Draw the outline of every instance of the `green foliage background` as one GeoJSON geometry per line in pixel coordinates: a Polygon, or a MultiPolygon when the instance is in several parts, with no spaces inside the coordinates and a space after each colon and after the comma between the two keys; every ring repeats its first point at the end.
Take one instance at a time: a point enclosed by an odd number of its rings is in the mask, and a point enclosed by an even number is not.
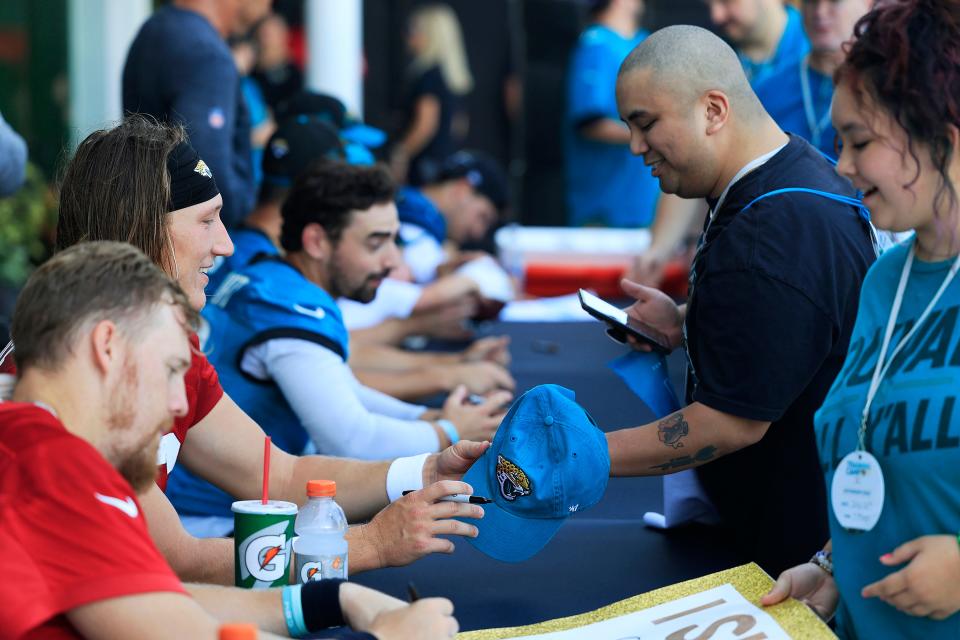
{"type": "Polygon", "coordinates": [[[28,164],[25,184],[12,196],[0,199],[0,285],[17,288],[21,286],[34,268],[48,257],[57,216],[56,201],[42,172],[32,164],[28,164]]]}

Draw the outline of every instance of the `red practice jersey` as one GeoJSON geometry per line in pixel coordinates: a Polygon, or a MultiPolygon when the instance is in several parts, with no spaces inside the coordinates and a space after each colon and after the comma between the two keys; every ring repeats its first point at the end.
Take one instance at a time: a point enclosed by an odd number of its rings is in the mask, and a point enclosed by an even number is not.
{"type": "Polygon", "coordinates": [[[31,403],[0,403],[0,547],[6,556],[0,588],[0,629],[5,637],[48,640],[79,637],[63,614],[79,606],[117,597],[155,592],[186,593],[180,581],[154,545],[132,487],[92,445],[68,432],[50,412],[31,403]]]}
{"type": "MultiPolygon", "coordinates": [[[[198,336],[194,333],[191,337],[191,344],[193,351],[191,366],[185,376],[185,383],[188,406],[188,413],[175,421],[173,431],[162,437],[158,453],[158,470],[157,483],[161,490],[165,490],[168,476],[175,466],[181,445],[185,440],[188,430],[205,417],[221,399],[224,392],[214,368],[200,350],[198,336]]],[[[17,374],[14,353],[10,353],[0,365],[0,378],[17,374]]]]}

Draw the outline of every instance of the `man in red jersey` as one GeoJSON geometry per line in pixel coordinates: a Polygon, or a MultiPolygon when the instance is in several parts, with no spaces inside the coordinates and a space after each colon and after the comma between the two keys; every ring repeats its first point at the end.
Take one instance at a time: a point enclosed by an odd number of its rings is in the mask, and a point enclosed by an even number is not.
{"type": "MultiPolygon", "coordinates": [[[[92,241],[62,252],[36,272],[21,294],[11,328],[18,345],[18,376],[13,402],[0,404],[0,547],[8,558],[0,585],[0,636],[16,638],[215,638],[218,623],[227,620],[252,621],[271,631],[286,632],[279,589],[255,592],[224,587],[184,587],[152,542],[136,494],[154,482],[158,440],[188,408],[183,379],[193,356],[188,336],[197,318],[182,291],[145,256],[128,244],[92,241]]],[[[301,591],[306,618],[333,624],[348,624],[382,639],[410,637],[410,629],[428,628],[430,637],[448,637],[456,625],[449,602],[435,599],[426,605],[405,607],[401,602],[356,585],[343,584],[327,593],[301,591]]],[[[260,638],[277,637],[262,631],[260,638]]],[[[364,632],[353,637],[373,638],[364,632]]]]}

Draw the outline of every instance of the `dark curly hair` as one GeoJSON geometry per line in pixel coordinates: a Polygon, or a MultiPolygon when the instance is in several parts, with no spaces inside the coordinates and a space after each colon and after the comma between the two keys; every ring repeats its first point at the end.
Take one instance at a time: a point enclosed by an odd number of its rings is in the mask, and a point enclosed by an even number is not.
{"type": "Polygon", "coordinates": [[[854,39],[845,46],[846,58],[834,75],[835,84],[846,80],[861,103],[866,91],[876,104],[887,111],[908,134],[907,150],[916,165],[916,175],[905,187],[912,185],[919,175],[920,162],[915,147],[918,142],[929,148],[932,162],[940,174],[940,186],[934,200],[934,214],[938,217],[957,203],[957,192],[949,179],[947,164],[953,151],[948,126],[960,127],[960,3],[956,0],[895,0],[881,3],[858,21],[854,29],[854,39]]]}
{"type": "Polygon", "coordinates": [[[334,160],[321,160],[310,167],[296,179],[282,208],[283,223],[281,235],[281,246],[289,252],[302,250],[302,231],[308,224],[317,223],[321,225],[334,245],[338,242],[344,229],[349,226],[352,213],[391,201],[395,195],[395,183],[384,165],[360,166],[334,160]]]}

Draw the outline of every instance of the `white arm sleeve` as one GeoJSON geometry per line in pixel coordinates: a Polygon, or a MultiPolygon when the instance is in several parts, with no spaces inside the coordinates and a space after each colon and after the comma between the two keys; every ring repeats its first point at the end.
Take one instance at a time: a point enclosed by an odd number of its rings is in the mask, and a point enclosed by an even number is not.
{"type": "Polygon", "coordinates": [[[356,392],[361,403],[370,412],[404,420],[416,420],[427,410],[426,406],[408,403],[373,388],[365,386],[353,377],[357,387],[356,392]]]}
{"type": "MultiPolygon", "coordinates": [[[[272,378],[322,454],[378,460],[438,451],[439,441],[433,426],[429,422],[399,418],[369,411],[361,399],[362,387],[339,356],[325,347],[302,339],[282,338],[272,340],[247,350],[240,367],[255,378],[272,378]]],[[[419,416],[425,408],[403,403],[405,409],[389,406],[392,411],[419,416]]]]}

